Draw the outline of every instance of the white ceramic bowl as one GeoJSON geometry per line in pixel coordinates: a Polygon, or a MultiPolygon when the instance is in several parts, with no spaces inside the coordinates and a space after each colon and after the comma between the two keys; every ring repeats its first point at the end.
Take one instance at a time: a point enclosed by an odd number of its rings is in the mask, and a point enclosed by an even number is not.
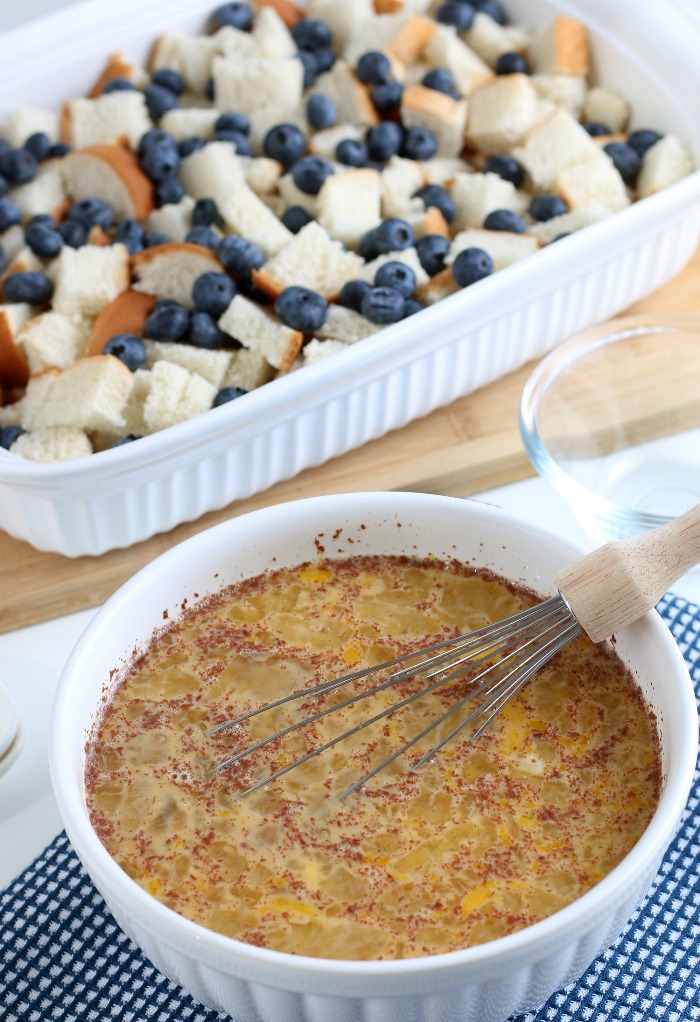
{"type": "Polygon", "coordinates": [[[147,894],[116,865],[91,828],[84,799],[85,740],[116,670],[162,624],[164,611],[175,617],[182,603],[269,568],[295,564],[317,556],[314,538],[343,530],[334,545],[339,555],[387,553],[454,557],[490,568],[545,595],[553,593],[552,576],[579,554],[578,549],[496,508],[460,499],[408,493],[326,496],[268,508],[232,520],[200,534],[161,556],[124,585],[94,618],[69,659],[59,684],[50,727],[50,763],[58,804],[72,844],[116,918],[157,967],[203,1003],[227,1011],[236,1022],[441,1022],[448,1020],[498,1022],[543,1002],[550,994],[582,974],[593,958],[615,938],[649,887],[677,826],[690,789],[697,749],[697,718],[691,682],[680,651],[656,612],[618,634],[616,648],[633,673],[657,716],[662,745],[663,789],[657,811],[641,839],[619,866],[579,900],[538,924],[483,946],[426,958],[383,962],[334,961],[292,956],[240,943],[182,918],[147,894]]]}

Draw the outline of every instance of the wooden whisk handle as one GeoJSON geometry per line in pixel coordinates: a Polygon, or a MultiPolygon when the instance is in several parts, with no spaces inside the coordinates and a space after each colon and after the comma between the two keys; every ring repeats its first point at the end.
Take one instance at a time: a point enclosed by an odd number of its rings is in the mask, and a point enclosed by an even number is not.
{"type": "Polygon", "coordinates": [[[594,642],[601,641],[653,608],[664,593],[687,571],[700,562],[700,503],[679,517],[654,530],[621,540],[613,541],[595,550],[559,573],[554,580],[584,630],[594,642]]]}

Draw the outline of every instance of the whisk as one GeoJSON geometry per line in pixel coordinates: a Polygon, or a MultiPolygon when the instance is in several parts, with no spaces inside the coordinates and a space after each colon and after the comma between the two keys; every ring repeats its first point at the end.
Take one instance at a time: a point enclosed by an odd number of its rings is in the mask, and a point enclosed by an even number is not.
{"type": "Polygon", "coordinates": [[[700,561],[700,503],[681,516],[650,532],[608,543],[575,562],[554,577],[558,592],[555,596],[503,620],[397,658],[279,698],[214,727],[212,736],[237,726],[259,714],[291,702],[325,694],[364,678],[391,671],[388,678],[283,728],[218,763],[211,772],[224,770],[265,746],[344,707],[412,678],[421,677],[427,684],[248,787],[240,794],[249,794],[406,705],[465,675],[471,675],[467,694],[338,796],[342,799],[357,790],[442,724],[460,713],[468,703],[483,697],[476,707],[460,717],[448,733],[411,767],[414,772],[461,732],[473,724],[471,739],[479,737],[498,713],[555,654],[583,632],[594,642],[601,642],[651,609],[674,582],[700,561]]]}

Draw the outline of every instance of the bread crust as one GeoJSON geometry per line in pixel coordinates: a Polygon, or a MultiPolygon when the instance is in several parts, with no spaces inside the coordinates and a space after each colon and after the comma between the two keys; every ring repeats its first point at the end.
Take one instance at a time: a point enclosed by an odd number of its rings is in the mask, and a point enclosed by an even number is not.
{"type": "MultiPolygon", "coordinates": [[[[100,143],[77,151],[78,155],[88,155],[103,162],[114,173],[119,177],[128,194],[133,207],[133,218],[144,219],[155,209],[154,190],[153,184],[141,169],[138,156],[124,144],[100,143]]],[[[70,160],[71,153],[65,158],[70,160]]]]}
{"type": "Polygon", "coordinates": [[[106,65],[88,94],[88,98],[97,98],[102,92],[106,83],[115,78],[125,78],[132,81],[135,70],[134,66],[120,51],[112,54],[108,57],[106,65]]]}
{"type": "Polygon", "coordinates": [[[156,300],[155,297],[129,289],[118,295],[96,318],[86,349],[86,358],[101,354],[105,344],[112,337],[120,333],[127,333],[141,336],[147,319],[156,300]]]}
{"type": "Polygon", "coordinates": [[[305,17],[304,11],[290,0],[258,0],[258,5],[272,7],[280,16],[283,21],[288,27],[292,27],[300,20],[305,17]]]}
{"type": "Polygon", "coordinates": [[[414,63],[421,55],[437,28],[436,22],[420,15],[415,15],[410,18],[390,42],[387,48],[389,54],[397,60],[406,65],[414,63]]]}
{"type": "Polygon", "coordinates": [[[212,262],[211,271],[225,272],[224,268],[212,251],[204,246],[189,242],[169,242],[151,247],[133,255],[130,260],[132,272],[138,274],[139,269],[156,259],[173,254],[182,254],[189,253],[194,256],[202,257],[212,262]]]}
{"type": "Polygon", "coordinates": [[[0,310],[0,380],[3,390],[8,390],[16,387],[20,388],[25,387],[29,377],[28,363],[22,349],[15,343],[15,336],[10,317],[7,310],[0,310]]]}

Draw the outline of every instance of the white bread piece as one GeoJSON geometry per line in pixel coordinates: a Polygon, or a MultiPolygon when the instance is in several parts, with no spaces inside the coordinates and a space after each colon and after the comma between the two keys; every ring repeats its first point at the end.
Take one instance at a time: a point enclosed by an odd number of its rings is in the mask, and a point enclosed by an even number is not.
{"type": "Polygon", "coordinates": [[[406,67],[411,65],[423,57],[427,46],[437,29],[436,23],[433,19],[417,14],[408,14],[397,32],[389,41],[384,48],[391,59],[406,67]]]}
{"type": "Polygon", "coordinates": [[[406,221],[412,228],[416,239],[418,240],[428,234],[439,234],[447,238],[451,236],[450,229],[448,224],[440,210],[433,206],[429,206],[418,213],[412,213],[406,216],[406,221]]]}
{"type": "Polygon", "coordinates": [[[546,221],[533,223],[528,226],[527,233],[533,235],[544,245],[548,244],[561,234],[572,233],[609,216],[610,210],[601,205],[592,204],[578,206],[565,213],[546,221]]]}
{"type": "Polygon", "coordinates": [[[277,122],[285,121],[298,110],[301,104],[303,88],[303,68],[300,60],[294,57],[277,60],[256,55],[243,63],[226,57],[216,56],[212,64],[212,74],[214,85],[215,105],[221,110],[236,110],[251,116],[265,110],[273,112],[277,122]]]}
{"type": "Polygon", "coordinates": [[[319,206],[319,199],[318,195],[309,194],[298,188],[293,179],[291,172],[281,175],[278,184],[278,192],[284,203],[283,209],[296,205],[300,206],[314,219],[318,218],[319,206]]]}
{"type": "Polygon", "coordinates": [[[667,134],[648,149],[644,156],[638,180],[638,196],[643,198],[651,195],[691,174],[695,168],[693,156],[688,146],[673,134],[667,134]]]}
{"type": "Polygon", "coordinates": [[[21,426],[23,403],[24,399],[23,398],[10,404],[4,405],[0,405],[0,428],[7,426],[21,426]]]}
{"type": "Polygon", "coordinates": [[[326,358],[343,350],[347,349],[349,345],[339,340],[331,338],[325,339],[319,339],[314,337],[303,348],[301,354],[301,360],[302,366],[307,366],[322,361],[326,358]]]}
{"type": "Polygon", "coordinates": [[[262,156],[260,157],[240,157],[246,184],[259,196],[266,195],[274,192],[278,185],[283,171],[283,166],[277,160],[262,156]]]}
{"type": "Polygon", "coordinates": [[[49,310],[29,320],[20,331],[18,341],[24,349],[31,374],[37,374],[50,367],[67,368],[86,353],[86,348],[92,327],[92,319],[49,310]]]}
{"type": "Polygon", "coordinates": [[[527,197],[515,188],[512,183],[491,172],[485,173],[476,172],[469,174],[461,174],[456,177],[452,185],[451,194],[455,203],[456,213],[452,226],[453,231],[459,231],[473,227],[481,227],[487,215],[493,211],[501,209],[509,209],[519,213],[524,212],[527,204],[527,197]]]}
{"type": "Polygon", "coordinates": [[[137,155],[121,145],[97,144],[68,154],[61,162],[60,168],[65,192],[76,201],[92,197],[101,199],[109,205],[117,219],[126,218],[145,219],[154,208],[154,190],[151,182],[141,169],[137,155]]]}
{"type": "Polygon", "coordinates": [[[155,341],[146,339],[144,343],[146,348],[146,368],[151,369],[156,362],[164,360],[180,366],[202,377],[216,387],[220,388],[231,361],[232,351],[203,349],[187,343],[167,342],[155,341]]]}
{"type": "Polygon", "coordinates": [[[61,122],[61,138],[76,148],[83,148],[125,137],[132,149],[137,150],[140,137],[154,125],[146,107],[144,95],[138,91],[116,91],[91,99],[80,97],[66,102],[63,107],[61,122]]]}
{"type": "Polygon", "coordinates": [[[390,43],[396,37],[408,20],[409,15],[402,11],[397,13],[377,14],[373,10],[369,13],[365,12],[364,16],[356,19],[355,25],[346,43],[342,56],[353,67],[361,55],[370,50],[378,50],[387,51],[390,43]]]}
{"type": "Polygon", "coordinates": [[[523,167],[527,173],[534,191],[545,193],[551,192],[561,171],[569,166],[585,162],[601,151],[594,140],[576,119],[560,107],[556,109],[536,124],[528,133],[522,145],[515,148],[511,154],[523,167]]]}
{"type": "Polygon", "coordinates": [[[477,11],[471,28],[463,36],[464,40],[477,55],[490,67],[494,67],[498,59],[503,53],[510,52],[526,53],[531,33],[527,27],[520,25],[512,25],[502,26],[487,14],[477,11]]]}
{"type": "Polygon", "coordinates": [[[625,183],[609,157],[603,150],[598,148],[597,155],[584,162],[567,166],[558,173],[555,184],[555,192],[565,200],[570,209],[580,206],[601,205],[611,212],[615,212],[629,205],[630,199],[625,183]]]}
{"type": "Polygon", "coordinates": [[[215,33],[213,37],[216,43],[216,54],[240,61],[245,61],[254,57],[258,54],[258,45],[251,32],[243,31],[230,26],[224,26],[215,33]]]}
{"type": "Polygon", "coordinates": [[[170,68],[181,74],[188,89],[196,94],[204,94],[212,71],[212,64],[215,57],[220,51],[220,42],[216,36],[194,35],[187,35],[177,32],[165,32],[157,39],[152,50],[149,65],[151,72],[160,68],[170,68]]]}
{"type": "Polygon", "coordinates": [[[287,26],[277,11],[272,6],[264,6],[257,11],[251,33],[259,54],[264,57],[275,59],[285,59],[296,56],[298,48],[287,26]]]}
{"type": "Polygon", "coordinates": [[[310,0],[307,6],[307,16],[325,20],[332,32],[334,46],[338,52],[343,52],[351,39],[365,22],[373,16],[375,12],[372,0],[353,0],[352,4],[344,0],[310,0]]]}
{"type": "Polygon", "coordinates": [[[24,230],[21,224],[15,224],[5,230],[0,236],[0,242],[5,258],[6,265],[10,265],[24,246],[24,230]]]}
{"type": "Polygon", "coordinates": [[[66,193],[61,172],[61,163],[53,160],[39,166],[36,175],[33,180],[10,189],[7,197],[19,206],[24,222],[37,214],[44,213],[54,214],[60,210],[66,198],[66,193]]]}
{"type": "Polygon", "coordinates": [[[358,141],[363,139],[365,132],[354,124],[342,123],[310,134],[308,141],[308,148],[310,153],[321,157],[334,162],[337,145],[342,141],[348,139],[358,141]]]}
{"type": "Polygon", "coordinates": [[[434,304],[458,292],[460,288],[455,281],[450,267],[446,267],[433,277],[424,285],[417,289],[416,296],[423,304],[428,305],[434,304]]]}
{"type": "Polygon", "coordinates": [[[315,333],[316,337],[323,339],[334,339],[346,345],[352,345],[383,328],[379,325],[371,322],[359,312],[331,302],[328,308],[328,312],[325,322],[315,333]]]}
{"type": "Polygon", "coordinates": [[[192,213],[196,202],[188,193],[177,203],[170,203],[153,210],[143,224],[147,230],[164,234],[171,242],[183,242],[192,225],[192,213]]]}
{"type": "Polygon", "coordinates": [[[288,207],[287,203],[282,196],[277,193],[266,193],[258,196],[268,208],[280,221],[288,207]]]}
{"type": "Polygon", "coordinates": [[[65,370],[49,370],[29,380],[25,394],[22,421],[23,427],[30,430],[42,427],[67,426],[85,430],[118,431],[124,426],[124,410],[133,385],[133,374],[120,360],[110,355],[99,355],[80,359],[65,370]]]}
{"type": "Polygon", "coordinates": [[[23,146],[26,141],[32,134],[39,133],[46,134],[53,143],[58,139],[59,131],[59,117],[55,110],[26,106],[12,108],[5,116],[3,124],[3,137],[14,147],[18,148],[23,146]]]}
{"type": "Polygon", "coordinates": [[[537,93],[529,77],[523,74],[511,74],[497,77],[492,81],[473,91],[470,97],[467,130],[467,139],[473,147],[489,155],[507,152],[522,140],[538,119],[537,93]]]}
{"type": "Polygon", "coordinates": [[[150,82],[150,76],[146,70],[134,64],[123,51],[116,51],[109,55],[101,72],[87,96],[94,98],[102,94],[105,85],[115,78],[123,78],[128,80],[137,88],[142,89],[150,82]]]}
{"type": "Polygon", "coordinates": [[[452,26],[438,24],[424,50],[424,57],[433,68],[445,67],[452,73],[458,91],[465,97],[469,97],[473,91],[493,78],[493,71],[456,33],[452,26]]]}
{"type": "Polygon", "coordinates": [[[11,452],[29,461],[44,463],[61,462],[84,457],[93,453],[91,442],[83,430],[68,426],[53,426],[35,429],[20,435],[10,448],[11,452]]]}
{"type": "Polygon", "coordinates": [[[253,390],[272,380],[276,374],[275,370],[260,352],[245,347],[231,352],[230,364],[220,387],[238,387],[247,391],[253,390]]]}
{"type": "Polygon", "coordinates": [[[483,229],[473,229],[461,232],[454,237],[451,247],[445,258],[446,265],[451,266],[458,253],[468,248],[479,248],[488,253],[492,258],[495,270],[499,270],[535,253],[540,247],[538,240],[534,236],[503,231],[495,231],[483,229]]]}
{"type": "Polygon", "coordinates": [[[362,258],[354,252],[346,250],[340,241],[331,237],[320,223],[312,221],[307,224],[274,256],[264,264],[262,268],[253,273],[253,281],[268,294],[277,295],[290,285],[299,285],[316,291],[328,299],[336,298],[346,281],[359,277],[363,262],[362,258]]]}
{"type": "Polygon", "coordinates": [[[382,214],[385,218],[392,217],[404,217],[422,212],[424,207],[422,200],[413,197],[416,191],[424,185],[425,181],[424,165],[419,162],[394,155],[384,166],[381,176],[382,204],[382,214]]]}
{"type": "MultiPolygon", "coordinates": [[[[6,271],[3,275],[3,279],[10,274],[16,272],[26,272],[30,271],[43,272],[47,272],[47,267],[42,259],[37,256],[29,246],[24,245],[17,253],[13,259],[9,264],[6,271]]],[[[47,275],[51,276],[50,271],[47,275]]]]}
{"type": "Polygon", "coordinates": [[[178,178],[189,195],[196,199],[211,197],[218,203],[244,182],[244,166],[231,145],[222,141],[212,141],[200,149],[193,152],[182,160],[178,173],[178,178]]]}
{"type": "Polygon", "coordinates": [[[423,174],[426,183],[435,183],[449,188],[458,174],[473,172],[474,168],[462,158],[454,158],[436,157],[421,164],[423,174]]]}
{"type": "Polygon", "coordinates": [[[370,262],[366,263],[358,276],[372,284],[378,269],[387,262],[396,261],[401,262],[410,267],[415,274],[417,287],[421,287],[428,283],[430,278],[423,268],[418,257],[415,247],[410,247],[399,251],[382,254],[370,262]]]}
{"type": "Polygon", "coordinates": [[[186,242],[175,242],[152,247],[136,254],[130,262],[135,280],[133,290],[162,298],[170,298],[181,303],[187,309],[193,308],[192,288],[198,277],[207,272],[226,272],[212,251],[202,246],[186,242]]]}
{"type": "Polygon", "coordinates": [[[588,92],[583,103],[581,120],[601,123],[607,126],[613,134],[627,130],[631,116],[631,108],[629,102],[621,93],[616,90],[598,85],[594,85],[588,92]]]}
{"type": "Polygon", "coordinates": [[[365,232],[377,226],[381,221],[381,175],[377,170],[370,168],[361,168],[333,174],[326,179],[318,193],[318,221],[330,236],[337,239],[350,248],[356,248],[365,232]]]}
{"type": "Polygon", "coordinates": [[[255,192],[244,183],[229,191],[226,197],[217,201],[228,232],[237,234],[257,244],[267,257],[273,256],[285,246],[294,236],[255,192]]]}
{"type": "Polygon", "coordinates": [[[401,106],[401,119],[405,127],[426,127],[435,135],[438,157],[457,158],[464,147],[464,139],[468,108],[466,100],[457,100],[441,92],[419,85],[413,85],[404,90],[401,106]]]}
{"type": "Polygon", "coordinates": [[[209,410],[216,394],[216,387],[201,376],[169,361],[160,360],[155,362],[150,372],[150,384],[143,408],[143,417],[146,428],[151,433],[190,419],[209,410]]]}
{"type": "Polygon", "coordinates": [[[315,92],[325,95],[335,104],[339,122],[352,124],[359,128],[369,127],[379,122],[379,116],[371,100],[368,88],[357,77],[352,66],[347,60],[338,59],[330,70],[322,74],[317,78],[313,88],[315,92]]]}
{"type": "Polygon", "coordinates": [[[584,76],[565,74],[533,74],[530,79],[539,97],[567,110],[575,119],[581,119],[588,88],[587,82],[584,76]]]}
{"type": "Polygon", "coordinates": [[[19,334],[24,326],[34,317],[35,309],[27,303],[0,304],[0,385],[10,387],[21,387],[26,384],[29,370],[25,353],[18,341],[19,334]]]}
{"type": "Polygon", "coordinates": [[[207,139],[211,139],[214,133],[214,126],[220,112],[212,107],[193,107],[177,107],[168,111],[161,117],[159,126],[171,134],[179,141],[192,137],[201,137],[207,139]]]}
{"type": "Polygon", "coordinates": [[[130,280],[129,254],[123,243],[105,246],[86,245],[76,250],[65,245],[54,262],[55,272],[55,286],[53,298],[53,309],[62,313],[95,316],[120,293],[128,288],[130,280]]]}
{"type": "Polygon", "coordinates": [[[218,322],[220,329],[229,334],[246,347],[252,349],[265,358],[268,363],[276,369],[289,370],[302,346],[303,334],[286,326],[271,312],[241,295],[237,294],[218,322]]]}
{"type": "Polygon", "coordinates": [[[138,369],[133,375],[132,389],[123,411],[124,424],[121,430],[121,435],[131,434],[138,437],[146,436],[151,431],[145,422],[144,413],[145,403],[151,388],[152,374],[150,370],[138,369]]]}
{"type": "Polygon", "coordinates": [[[559,73],[588,76],[590,69],[587,29],[580,21],[563,15],[557,15],[538,29],[529,41],[528,54],[532,71],[545,74],[559,73]]]}

